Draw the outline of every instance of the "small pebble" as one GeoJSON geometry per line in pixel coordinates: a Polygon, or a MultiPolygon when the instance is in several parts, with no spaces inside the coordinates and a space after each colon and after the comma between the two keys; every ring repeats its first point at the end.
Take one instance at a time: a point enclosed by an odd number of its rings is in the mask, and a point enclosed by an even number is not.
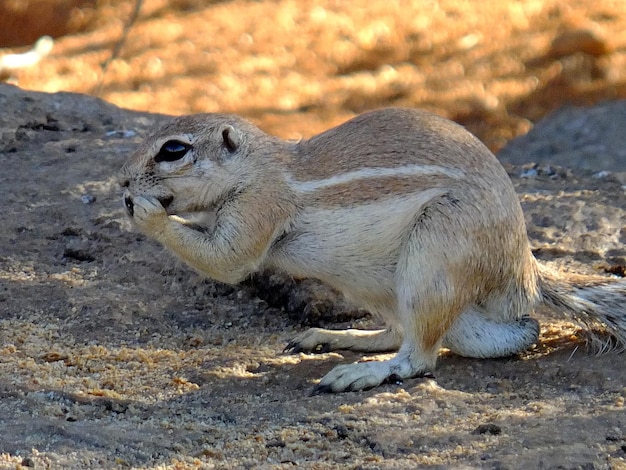
{"type": "Polygon", "coordinates": [[[481,434],[499,435],[503,432],[502,431],[501,427],[497,425],[492,423],[487,423],[489,424],[482,424],[477,427],[473,432],[472,430],[472,434],[478,434],[483,435],[481,434]]]}
{"type": "Polygon", "coordinates": [[[537,169],[533,168],[528,168],[530,169],[525,169],[520,172],[520,177],[523,178],[533,178],[537,177],[538,173],[537,169]]]}
{"type": "Polygon", "coordinates": [[[551,177],[556,175],[556,172],[552,166],[549,165],[542,169],[542,173],[543,173],[551,177]]]}
{"type": "Polygon", "coordinates": [[[92,204],[96,201],[96,197],[93,195],[89,194],[85,194],[81,196],[81,202],[84,204],[92,204]]]}

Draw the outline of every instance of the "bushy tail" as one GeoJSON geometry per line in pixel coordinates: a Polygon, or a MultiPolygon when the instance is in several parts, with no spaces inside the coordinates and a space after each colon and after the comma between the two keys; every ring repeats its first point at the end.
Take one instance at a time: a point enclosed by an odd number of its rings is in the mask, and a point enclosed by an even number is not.
{"type": "Polygon", "coordinates": [[[545,266],[539,265],[539,284],[541,300],[549,308],[582,324],[589,331],[589,341],[591,348],[600,353],[616,350],[622,351],[626,349],[626,279],[595,276],[589,276],[554,272],[545,266]]]}

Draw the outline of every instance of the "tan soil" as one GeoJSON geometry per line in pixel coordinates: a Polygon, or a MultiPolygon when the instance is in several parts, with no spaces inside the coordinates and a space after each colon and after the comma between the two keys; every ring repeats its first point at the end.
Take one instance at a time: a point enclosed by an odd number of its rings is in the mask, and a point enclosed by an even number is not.
{"type": "MultiPolygon", "coordinates": [[[[626,374],[622,355],[595,357],[584,354],[575,326],[546,318],[539,347],[519,358],[485,361],[469,360],[443,354],[435,379],[416,379],[366,392],[308,397],[314,383],[336,363],[361,359],[355,354],[281,355],[282,347],[302,326],[249,285],[235,289],[205,281],[177,264],[156,245],[128,231],[113,176],[122,162],[156,118],[119,113],[77,98],[69,108],[55,107],[56,99],[31,95],[3,102],[0,190],[4,198],[0,247],[0,467],[73,468],[443,468],[626,468],[626,374]]],[[[89,92],[128,109],[171,114],[225,110],[245,115],[270,132],[290,139],[311,135],[369,108],[392,105],[426,108],[463,123],[494,150],[526,131],[549,111],[570,103],[590,105],[602,100],[626,98],[626,6],[623,0],[516,1],[258,1],[147,0],[118,57],[102,72],[134,6],[129,1],[67,2],[53,29],[46,21],[47,1],[0,1],[0,25],[19,9],[39,22],[4,37],[5,45],[27,44],[46,32],[58,36],[53,53],[39,65],[8,78],[28,90],[89,92]]],[[[626,264],[623,223],[626,199],[620,182],[564,171],[558,178],[516,179],[537,254],[567,269],[600,271],[609,264],[626,264]]],[[[337,325],[372,326],[366,317],[337,325]]]]}

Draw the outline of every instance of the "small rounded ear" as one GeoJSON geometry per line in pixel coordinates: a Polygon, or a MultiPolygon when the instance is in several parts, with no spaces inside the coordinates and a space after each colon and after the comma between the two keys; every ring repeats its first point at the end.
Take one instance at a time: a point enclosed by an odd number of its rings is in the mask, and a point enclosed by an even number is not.
{"type": "Polygon", "coordinates": [[[223,145],[231,154],[237,151],[241,143],[241,138],[238,132],[233,126],[229,125],[223,125],[221,129],[221,134],[223,141],[223,145]]]}

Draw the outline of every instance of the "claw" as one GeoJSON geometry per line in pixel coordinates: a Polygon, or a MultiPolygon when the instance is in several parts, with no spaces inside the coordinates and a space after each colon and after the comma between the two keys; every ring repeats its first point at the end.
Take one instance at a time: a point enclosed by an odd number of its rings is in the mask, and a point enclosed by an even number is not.
{"type": "Polygon", "coordinates": [[[389,375],[383,382],[383,384],[403,385],[403,378],[398,375],[394,373],[394,374],[389,375]]]}
{"type": "MultiPolygon", "coordinates": [[[[362,388],[356,387],[354,383],[353,383],[349,385],[344,389],[340,390],[333,390],[331,385],[325,385],[319,384],[311,391],[310,396],[314,396],[322,394],[333,393],[356,392],[367,391],[376,387],[370,386],[362,388]]],[[[394,382],[387,382],[390,383],[396,383],[394,382]]]]}
{"type": "Polygon", "coordinates": [[[293,341],[290,341],[285,347],[282,352],[284,354],[297,354],[303,351],[299,344],[293,341]]]}
{"type": "Polygon", "coordinates": [[[333,393],[331,386],[327,385],[318,384],[318,385],[314,387],[310,394],[310,396],[316,396],[321,394],[332,393],[333,393]]]}
{"type": "Polygon", "coordinates": [[[333,349],[329,343],[324,343],[316,345],[313,349],[305,349],[298,343],[294,341],[290,341],[283,350],[283,354],[297,354],[301,353],[318,354],[324,354],[333,351],[333,349]]]}

